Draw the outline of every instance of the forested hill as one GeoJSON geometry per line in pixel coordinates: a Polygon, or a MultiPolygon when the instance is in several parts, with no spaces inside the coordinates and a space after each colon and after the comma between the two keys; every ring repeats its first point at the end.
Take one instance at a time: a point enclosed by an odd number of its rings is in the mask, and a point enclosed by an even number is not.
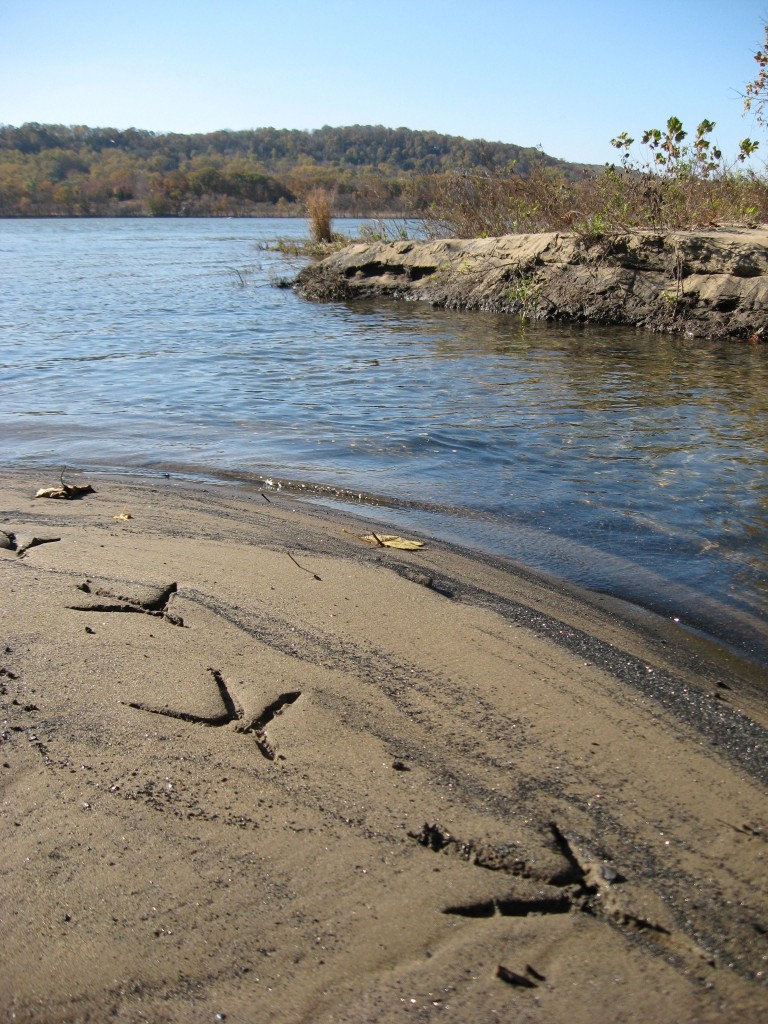
{"type": "Polygon", "coordinates": [[[269,128],[190,135],[76,126],[26,124],[20,127],[0,126],[0,216],[113,215],[241,215],[271,213],[301,213],[304,195],[319,186],[334,192],[336,213],[409,213],[426,204],[434,178],[460,170],[527,175],[533,166],[556,168],[570,177],[578,168],[533,149],[510,144],[442,135],[434,132],[376,126],[326,127],[310,132],[269,128]]]}

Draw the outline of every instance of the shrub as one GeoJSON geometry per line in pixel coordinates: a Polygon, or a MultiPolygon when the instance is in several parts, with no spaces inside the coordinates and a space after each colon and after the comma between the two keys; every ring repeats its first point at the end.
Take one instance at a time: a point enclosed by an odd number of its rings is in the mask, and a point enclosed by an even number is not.
{"type": "Polygon", "coordinates": [[[527,176],[474,171],[441,176],[435,180],[429,200],[430,231],[431,235],[467,237],[547,231],[574,231],[591,237],[634,228],[667,229],[691,229],[717,223],[747,223],[768,219],[768,180],[738,166],[759,146],[749,139],[742,140],[736,160],[730,166],[709,137],[716,126],[710,120],[701,121],[691,142],[680,120],[672,116],[664,129],[651,129],[643,133],[640,146],[646,147],[639,157],[634,154],[635,141],[625,131],[611,142],[621,154],[620,166],[610,164],[599,170],[586,170],[579,179],[568,178],[559,168],[534,164],[527,176]]]}
{"type": "Polygon", "coordinates": [[[317,244],[324,243],[329,243],[333,241],[331,196],[324,188],[315,188],[308,193],[305,200],[306,208],[310,223],[310,230],[312,241],[317,244]]]}

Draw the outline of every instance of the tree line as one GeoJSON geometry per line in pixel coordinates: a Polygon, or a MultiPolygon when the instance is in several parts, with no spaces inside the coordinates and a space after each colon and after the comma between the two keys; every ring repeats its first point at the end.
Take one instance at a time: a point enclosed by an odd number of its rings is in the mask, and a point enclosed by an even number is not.
{"type": "Polygon", "coordinates": [[[313,132],[267,128],[245,131],[219,131],[203,134],[156,133],[132,128],[125,130],[30,123],[18,127],[0,126],[0,217],[49,216],[193,216],[302,215],[306,196],[320,187],[332,194],[336,215],[409,214],[424,211],[440,181],[457,172],[527,176],[533,168],[546,168],[573,179],[581,169],[531,148],[402,128],[390,129],[379,126],[324,127],[313,132]]]}

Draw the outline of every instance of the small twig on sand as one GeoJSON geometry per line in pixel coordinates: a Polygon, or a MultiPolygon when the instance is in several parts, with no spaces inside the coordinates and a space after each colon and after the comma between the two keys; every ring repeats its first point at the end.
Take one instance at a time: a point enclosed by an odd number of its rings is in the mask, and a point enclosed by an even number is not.
{"type": "Polygon", "coordinates": [[[293,563],[300,569],[312,575],[315,580],[322,581],[320,576],[305,567],[300,565],[290,552],[286,552],[286,553],[293,563]]]}

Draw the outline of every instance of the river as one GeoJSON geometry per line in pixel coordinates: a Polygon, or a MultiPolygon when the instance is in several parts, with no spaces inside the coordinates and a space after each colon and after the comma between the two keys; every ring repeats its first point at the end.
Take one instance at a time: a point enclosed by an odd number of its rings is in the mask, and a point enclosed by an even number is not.
{"type": "MultiPolygon", "coordinates": [[[[406,529],[474,547],[651,609],[768,667],[768,347],[703,341],[622,329],[540,324],[500,315],[446,312],[416,303],[312,305],[277,285],[300,266],[269,247],[279,237],[304,238],[306,222],[280,219],[100,220],[0,220],[0,434],[5,468],[40,466],[42,480],[64,465],[83,472],[170,473],[180,478],[297,485],[324,500],[406,529]]],[[[339,221],[336,227],[355,236],[360,224],[339,221]]]]}

